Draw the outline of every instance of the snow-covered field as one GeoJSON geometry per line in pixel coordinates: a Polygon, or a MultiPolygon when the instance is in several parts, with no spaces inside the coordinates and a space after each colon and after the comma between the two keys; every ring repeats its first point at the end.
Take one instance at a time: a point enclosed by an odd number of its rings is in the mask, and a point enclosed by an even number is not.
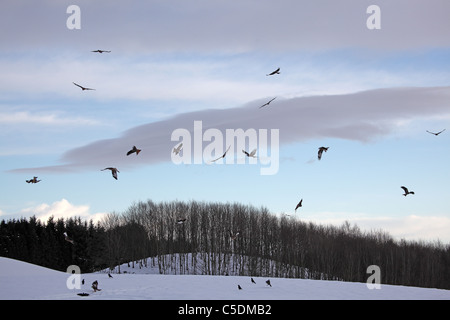
{"type": "Polygon", "coordinates": [[[5,300],[9,299],[80,300],[111,300],[115,299],[126,300],[136,299],[165,300],[290,300],[317,299],[340,300],[344,299],[369,300],[373,299],[420,300],[450,300],[450,290],[432,289],[400,286],[382,285],[380,289],[369,289],[365,283],[295,279],[275,278],[270,279],[272,287],[266,284],[267,278],[254,277],[256,284],[252,283],[250,277],[226,276],[186,275],[133,274],[123,266],[121,271],[128,271],[124,274],[113,274],[111,279],[107,273],[97,273],[81,274],[80,279],[85,279],[85,284],[79,288],[69,289],[67,284],[69,278],[69,286],[76,285],[76,278],[71,274],[53,270],[8,258],[0,257],[0,299],[5,300]],[[98,287],[101,291],[94,292],[90,285],[96,280],[98,281],[98,287]],[[76,294],[84,292],[90,296],[81,297],[76,294]],[[237,289],[239,284],[243,290],[237,289]]]}

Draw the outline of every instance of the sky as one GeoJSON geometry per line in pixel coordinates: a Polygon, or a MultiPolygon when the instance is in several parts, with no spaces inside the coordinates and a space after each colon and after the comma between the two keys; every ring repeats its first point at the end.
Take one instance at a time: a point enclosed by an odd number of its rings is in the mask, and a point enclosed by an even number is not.
{"type": "Polygon", "coordinates": [[[449,170],[450,148],[450,5],[448,1],[385,0],[301,1],[296,0],[188,1],[29,1],[6,0],[0,3],[0,153],[1,169],[0,220],[35,216],[45,221],[50,217],[79,217],[98,220],[108,212],[124,212],[134,203],[141,201],[189,201],[236,202],[269,209],[272,213],[310,222],[341,225],[345,220],[365,230],[384,230],[397,239],[450,242],[449,170]],[[118,168],[118,180],[113,178],[107,167],[118,168]],[[405,197],[400,186],[406,186],[415,193],[405,197]],[[256,150],[256,158],[247,158],[243,151],[256,150]],[[125,155],[134,146],[142,150],[139,154],[125,155]],[[42,181],[34,185],[24,182],[35,176],[42,181]],[[330,148],[318,160],[318,147],[330,148]],[[171,151],[181,143],[182,148],[178,156],[171,151]],[[95,89],[83,91],[72,83],[95,89]],[[301,198],[303,207],[294,210],[301,198]],[[266,75],[279,68],[280,74],[266,75]],[[111,51],[103,53],[91,52],[99,49],[111,51]],[[427,132],[438,132],[447,129],[437,136],[427,132]]]}

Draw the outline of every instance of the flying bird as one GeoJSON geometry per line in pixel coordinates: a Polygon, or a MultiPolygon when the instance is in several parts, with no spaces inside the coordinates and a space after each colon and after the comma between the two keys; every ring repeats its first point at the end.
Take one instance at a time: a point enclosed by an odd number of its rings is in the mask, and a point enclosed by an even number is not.
{"type": "Polygon", "coordinates": [[[176,146],[178,147],[173,148],[173,153],[175,153],[175,155],[178,155],[180,152],[182,148],[183,144],[184,143],[180,143],[180,145],[176,146]]]}
{"type": "Polygon", "coordinates": [[[242,151],[245,155],[246,153],[247,158],[248,157],[256,158],[255,153],[256,155],[256,149],[253,149],[249,154],[247,151],[243,150],[242,151]]]}
{"type": "Polygon", "coordinates": [[[177,224],[182,224],[186,222],[186,218],[179,218],[181,219],[177,219],[177,224]]]}
{"type": "Polygon", "coordinates": [[[239,231],[234,234],[230,231],[232,230],[229,230],[230,237],[232,240],[236,240],[237,237],[240,233],[240,231],[239,231]]]}
{"type": "Polygon", "coordinates": [[[437,136],[442,133],[442,132],[446,130],[447,129],[444,129],[439,132],[435,132],[437,133],[434,132],[431,132],[427,130],[426,129],[427,132],[436,136],[437,136]]]}
{"type": "Polygon", "coordinates": [[[112,51],[100,50],[95,50],[90,52],[99,53],[109,53],[112,51]]]}
{"type": "Polygon", "coordinates": [[[408,188],[404,187],[406,186],[401,186],[401,187],[404,191],[405,193],[402,195],[407,196],[409,194],[414,194],[414,193],[413,191],[409,191],[408,188]]]}
{"type": "Polygon", "coordinates": [[[110,167],[107,167],[107,168],[100,170],[102,171],[107,170],[111,170],[112,175],[117,181],[118,177],[117,179],[117,173],[121,173],[120,172],[117,168],[110,167]]]}
{"type": "Polygon", "coordinates": [[[65,232],[63,233],[66,241],[72,243],[70,244],[74,244],[73,238],[72,240],[67,234],[67,232],[65,232]]]}
{"type": "Polygon", "coordinates": [[[267,102],[259,107],[260,108],[262,108],[268,105],[274,100],[276,99],[276,97],[272,99],[267,102]]]}
{"type": "Polygon", "coordinates": [[[227,149],[223,155],[218,158],[211,161],[212,162],[214,162],[220,159],[225,157],[231,146],[231,144],[227,149]]]}
{"type": "Polygon", "coordinates": [[[136,146],[132,146],[134,147],[129,151],[127,152],[127,156],[128,156],[133,153],[136,153],[137,156],[141,150],[142,149],[138,149],[136,146]]]}
{"type": "Polygon", "coordinates": [[[279,68],[274,71],[268,74],[265,75],[267,76],[272,76],[270,75],[280,74],[280,68],[279,68]]]}
{"type": "Polygon", "coordinates": [[[88,90],[94,90],[96,89],[84,87],[74,82],[73,83],[73,84],[81,88],[83,90],[81,91],[88,90]]]}
{"type": "Polygon", "coordinates": [[[39,177],[34,176],[32,179],[28,180],[25,181],[28,183],[32,183],[34,184],[40,182],[41,180],[36,179],[39,177]]]}
{"type": "Polygon", "coordinates": [[[318,153],[318,160],[321,160],[322,154],[325,150],[326,153],[329,147],[320,147],[318,153]]]}
{"type": "Polygon", "coordinates": [[[303,199],[302,198],[298,204],[297,204],[295,208],[295,213],[296,211],[299,207],[302,207],[302,203],[303,199]]]}

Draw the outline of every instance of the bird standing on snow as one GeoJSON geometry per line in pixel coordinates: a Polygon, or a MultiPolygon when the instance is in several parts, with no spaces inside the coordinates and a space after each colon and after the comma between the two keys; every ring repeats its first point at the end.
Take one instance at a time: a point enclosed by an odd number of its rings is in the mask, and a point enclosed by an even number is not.
{"type": "Polygon", "coordinates": [[[31,183],[35,184],[42,180],[40,180],[36,179],[39,177],[34,176],[32,179],[28,180],[26,180],[27,183],[31,183]]]}
{"type": "Polygon", "coordinates": [[[255,284],[256,284],[256,283],[253,278],[251,278],[251,282],[255,284]]]}
{"type": "Polygon", "coordinates": [[[239,285],[238,284],[238,289],[241,290],[242,290],[242,287],[239,285]]]}
{"type": "Polygon", "coordinates": [[[102,171],[107,170],[111,170],[112,175],[116,180],[118,179],[117,175],[118,171],[120,174],[120,171],[116,168],[111,167],[107,167],[107,168],[100,170],[102,171]]]}
{"type": "Polygon", "coordinates": [[[92,289],[95,291],[93,292],[100,291],[102,290],[98,288],[98,282],[96,279],[92,284],[92,289]]]}
{"type": "Polygon", "coordinates": [[[269,279],[266,281],[266,284],[270,286],[271,288],[272,286],[269,279]]]}
{"type": "Polygon", "coordinates": [[[318,153],[318,160],[321,160],[322,154],[325,150],[326,153],[329,147],[320,147],[318,153]]]}
{"type": "Polygon", "coordinates": [[[133,148],[129,151],[128,151],[126,155],[128,156],[133,153],[136,153],[137,156],[141,151],[141,149],[139,149],[135,146],[133,146],[133,148]]]}
{"type": "Polygon", "coordinates": [[[409,191],[408,188],[404,187],[406,186],[401,186],[401,187],[404,191],[405,193],[402,195],[407,196],[409,194],[414,194],[414,193],[413,191],[409,191]]]}

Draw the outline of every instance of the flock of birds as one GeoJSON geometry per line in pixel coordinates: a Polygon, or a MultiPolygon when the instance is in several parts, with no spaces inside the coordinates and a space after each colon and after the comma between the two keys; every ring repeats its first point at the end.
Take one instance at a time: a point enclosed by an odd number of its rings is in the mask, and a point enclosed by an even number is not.
{"type": "MultiPolygon", "coordinates": [[[[113,167],[106,167],[100,171],[110,170],[113,178],[117,180],[120,172],[117,168],[113,167]]],[[[329,147],[319,147],[317,156],[319,161],[322,159],[323,153],[328,151],[329,147]]],[[[245,155],[250,158],[256,158],[256,149],[254,149],[250,152],[245,150],[241,150],[245,155]]],[[[126,154],[128,156],[134,153],[137,155],[142,151],[135,146],[134,145],[126,154]]],[[[180,143],[177,147],[173,148],[173,154],[178,155],[181,151],[184,143],[180,143]]],[[[96,89],[83,86],[77,83],[73,82],[74,85],[78,87],[83,91],[92,90],[96,90],[96,89]]],[[[215,162],[221,159],[225,158],[231,146],[228,147],[225,152],[219,157],[210,161],[211,162],[215,162]]],[[[26,180],[27,183],[35,184],[41,181],[35,175],[32,179],[26,180]]],[[[407,187],[401,186],[404,192],[403,196],[406,196],[415,193],[413,191],[409,191],[407,187]]],[[[265,75],[267,76],[272,76],[280,74],[280,66],[277,69],[265,75]]],[[[259,107],[260,109],[270,105],[277,97],[274,97],[259,107]]],[[[98,49],[90,52],[97,53],[109,53],[112,51],[106,50],[102,50],[98,49]]],[[[443,130],[436,132],[425,130],[431,134],[437,136],[447,129],[443,129],[443,130]]],[[[301,199],[295,207],[294,211],[302,207],[303,198],[301,199]]],[[[182,219],[178,219],[175,223],[182,224],[187,220],[184,218],[182,219]]]]}
{"type": "MultiPolygon", "coordinates": [[[[106,167],[100,171],[110,170],[113,178],[117,180],[120,172],[116,167],[106,167]]],[[[318,147],[317,157],[319,161],[322,159],[323,153],[328,151],[329,147],[318,147]]],[[[248,158],[257,158],[256,153],[257,149],[254,149],[249,152],[245,150],[241,150],[248,158]]],[[[137,155],[142,151],[134,145],[126,154],[127,157],[134,153],[137,155]]],[[[240,233],[240,230],[234,233],[229,229],[229,238],[233,241],[237,239],[240,233]]],[[[403,196],[414,195],[414,191],[410,191],[407,187],[401,185],[401,189],[404,191],[403,196]]],[[[177,156],[181,151],[184,143],[181,143],[171,151],[177,156]]],[[[74,85],[78,87],[83,91],[97,90],[93,88],[83,86],[77,83],[73,82],[74,85]]],[[[225,152],[218,158],[211,160],[211,162],[215,162],[221,159],[225,158],[231,146],[228,146],[225,152]]],[[[31,179],[25,181],[28,183],[35,184],[41,181],[36,175],[31,179]]],[[[68,236],[67,232],[64,232],[64,240],[74,245],[74,240],[68,236]]],[[[274,97],[259,107],[259,109],[269,106],[277,97],[274,97]]],[[[176,224],[183,225],[187,220],[185,217],[176,219],[176,224]]],[[[277,69],[265,75],[267,76],[272,76],[280,74],[280,68],[277,69]]],[[[295,207],[294,211],[297,212],[298,209],[302,207],[303,203],[303,199],[301,199],[295,207]]],[[[437,132],[425,131],[436,136],[437,136],[446,130],[444,129],[437,132]]],[[[90,51],[96,53],[109,53],[112,51],[106,50],[99,50],[90,51]]],[[[97,281],[95,281],[92,286],[95,291],[99,291],[97,285],[97,281]]],[[[270,280],[266,280],[266,285],[272,287],[270,280]]],[[[251,283],[256,284],[255,280],[251,277],[251,283]]],[[[237,286],[239,290],[244,289],[238,284],[237,286]]],[[[82,295],[89,295],[84,293],[82,295]]]]}
{"type": "MultiPolygon", "coordinates": [[[[266,285],[272,287],[270,280],[271,279],[269,279],[265,281],[266,285]]],[[[251,283],[256,284],[255,279],[254,281],[253,277],[251,277],[251,283]]],[[[239,290],[240,290],[244,289],[238,284],[237,286],[239,290]]]]}

